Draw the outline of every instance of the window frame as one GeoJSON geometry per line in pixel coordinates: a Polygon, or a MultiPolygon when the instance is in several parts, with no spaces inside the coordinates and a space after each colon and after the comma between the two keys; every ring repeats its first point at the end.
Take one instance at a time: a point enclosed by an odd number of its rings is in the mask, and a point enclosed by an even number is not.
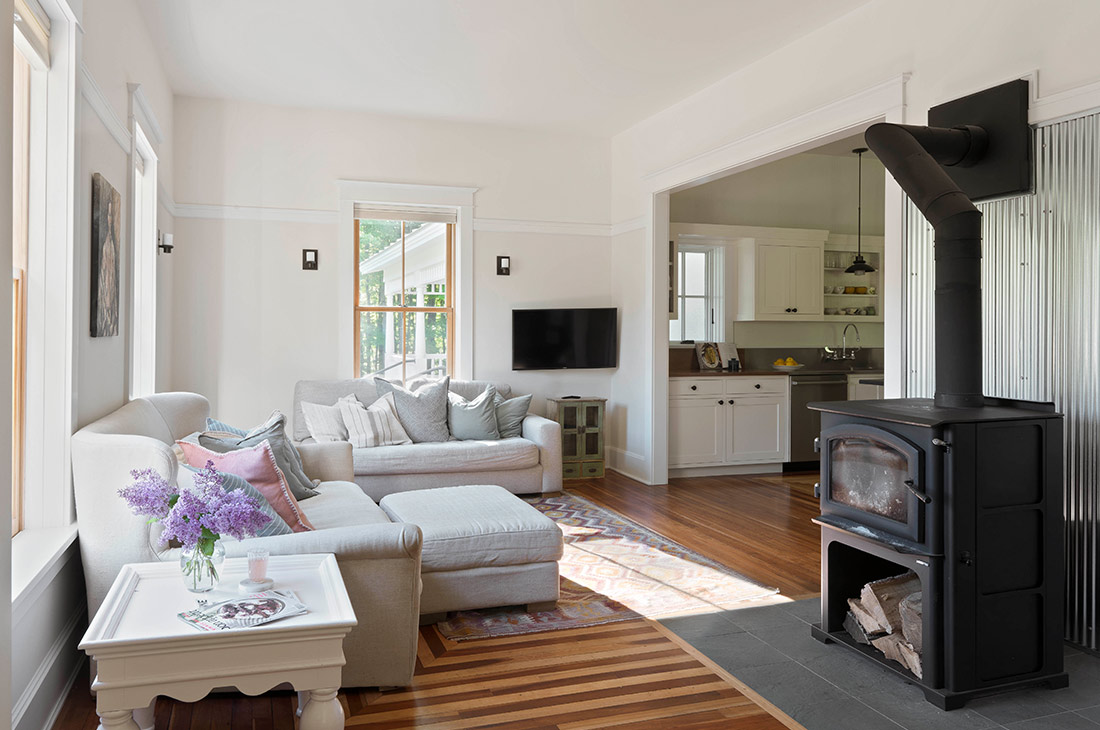
{"type": "MultiPolygon", "coordinates": [[[[362,374],[362,334],[361,325],[363,312],[402,314],[401,339],[401,383],[407,382],[408,348],[408,322],[403,318],[410,314],[425,313],[444,314],[448,317],[447,336],[447,376],[453,375],[455,370],[454,361],[455,334],[458,324],[455,313],[454,262],[454,247],[456,223],[445,223],[445,269],[444,292],[446,307],[408,306],[406,302],[407,290],[405,263],[406,255],[406,224],[417,221],[401,219],[401,267],[400,306],[362,305],[360,287],[360,250],[361,220],[386,220],[355,217],[354,222],[354,239],[353,244],[354,264],[353,313],[352,322],[354,329],[353,338],[354,378],[367,377],[362,374]]],[[[377,375],[385,375],[383,371],[377,375]]]]}
{"type": "Polygon", "coordinates": [[[669,321],[678,323],[680,334],[678,339],[669,339],[670,344],[679,344],[686,339],[687,324],[685,318],[687,310],[686,303],[687,299],[702,299],[704,303],[704,311],[710,313],[710,319],[704,323],[705,334],[702,341],[711,342],[723,342],[725,313],[724,306],[724,264],[725,250],[723,246],[680,242],[677,247],[676,260],[677,289],[676,294],[677,317],[669,321]],[[705,253],[704,295],[689,295],[685,293],[686,268],[684,258],[687,253],[705,253]]]}
{"type": "Polygon", "coordinates": [[[128,392],[131,399],[145,396],[156,392],[156,354],[157,204],[158,158],[140,122],[131,114],[130,232],[131,270],[129,292],[130,299],[128,392]]]}

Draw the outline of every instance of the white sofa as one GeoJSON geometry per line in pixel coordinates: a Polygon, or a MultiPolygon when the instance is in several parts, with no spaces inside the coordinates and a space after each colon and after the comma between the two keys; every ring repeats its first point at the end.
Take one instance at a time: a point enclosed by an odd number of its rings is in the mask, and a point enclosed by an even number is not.
{"type": "MultiPolygon", "coordinates": [[[[555,493],[562,490],[561,434],[559,423],[530,413],[522,423],[522,436],[494,441],[452,441],[353,449],[354,480],[375,502],[392,493],[440,487],[489,484],[498,485],[515,494],[555,493]]],[[[305,424],[301,402],[332,405],[341,397],[353,393],[362,404],[368,405],[378,398],[373,380],[366,378],[342,380],[302,380],[295,385],[292,439],[301,444],[314,443],[305,424]]],[[[490,383],[486,381],[450,380],[450,390],[468,399],[476,398],[490,383]]],[[[504,398],[513,397],[509,385],[492,383],[504,398]]],[[[409,384],[415,389],[415,381],[409,384]]]]}
{"type": "MultiPolygon", "coordinates": [[[[267,548],[274,555],[304,553],[335,553],[359,622],[343,643],[347,660],[342,679],[346,687],[403,686],[410,684],[415,666],[420,608],[422,532],[415,524],[395,523],[351,481],[351,448],[349,443],[302,445],[300,451],[307,476],[320,480],[319,495],[299,503],[316,531],[238,541],[224,540],[228,557],[244,556],[251,547],[267,548]]],[[[94,615],[123,564],[175,558],[173,554],[156,549],[146,518],[134,515],[116,491],[131,481],[130,470],[152,468],[175,484],[178,465],[170,444],[190,433],[204,429],[209,410],[207,398],[193,393],[163,393],[135,400],[75,433],[72,438],[72,458],[81,555],[85,573],[89,615],[94,615]]]]}

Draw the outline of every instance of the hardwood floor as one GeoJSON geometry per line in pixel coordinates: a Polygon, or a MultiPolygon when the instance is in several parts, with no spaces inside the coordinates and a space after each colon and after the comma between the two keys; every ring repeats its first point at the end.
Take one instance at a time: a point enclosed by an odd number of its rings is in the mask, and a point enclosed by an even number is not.
{"type": "Polygon", "coordinates": [[[697,477],[674,479],[667,486],[646,486],[614,472],[601,479],[569,481],[566,489],[620,514],[753,579],[779,588],[782,595],[795,600],[817,596],[820,592],[820,531],[810,520],[819,513],[818,501],[813,495],[813,484],[819,479],[816,472],[794,474],[727,477],[697,477]]]}
{"type": "MultiPolygon", "coordinates": [[[[449,642],[432,627],[421,629],[414,685],[397,691],[353,690],[340,693],[349,728],[395,729],[399,728],[533,730],[768,730],[800,727],[658,623],[642,619],[585,629],[465,642],[449,642]]],[[[783,595],[794,599],[818,595],[819,538],[809,519],[817,513],[812,474],[676,479],[668,486],[650,487],[609,471],[607,478],[568,482],[566,489],[619,513],[759,581],[779,587],[783,595]]],[[[289,692],[272,692],[254,698],[237,695],[216,696],[191,705],[163,699],[157,705],[156,730],[293,730],[296,696],[289,692]]],[[[68,697],[53,730],[95,730],[97,721],[86,677],[80,677],[68,697]]]]}

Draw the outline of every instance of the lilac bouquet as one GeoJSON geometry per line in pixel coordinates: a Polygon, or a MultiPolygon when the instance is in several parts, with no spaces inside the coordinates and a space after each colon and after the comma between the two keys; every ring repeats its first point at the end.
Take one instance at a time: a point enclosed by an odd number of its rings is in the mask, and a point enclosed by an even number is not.
{"type": "Polygon", "coordinates": [[[205,467],[194,475],[194,489],[179,490],[171,485],[153,469],[132,470],[133,483],[119,490],[119,494],[128,503],[134,514],[148,516],[150,522],[162,522],[163,528],[159,541],[162,547],[174,540],[182,545],[181,566],[185,581],[190,589],[197,592],[211,590],[218,582],[217,566],[224,560],[224,549],[218,542],[223,534],[242,539],[254,536],[272,518],[260,511],[258,503],[243,491],[224,489],[224,476],[214,469],[213,461],[208,461],[205,467]]]}

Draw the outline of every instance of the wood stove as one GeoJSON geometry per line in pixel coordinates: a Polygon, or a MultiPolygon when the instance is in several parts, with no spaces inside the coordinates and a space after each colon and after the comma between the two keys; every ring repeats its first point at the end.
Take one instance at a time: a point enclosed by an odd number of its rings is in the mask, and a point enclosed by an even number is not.
{"type": "MultiPolygon", "coordinates": [[[[974,696],[1039,684],[1057,688],[1069,685],[1062,663],[1063,609],[1062,418],[1051,404],[988,398],[981,391],[981,215],[970,200],[1028,192],[1030,163],[1026,82],[1014,82],[930,110],[929,119],[943,128],[874,124],[866,134],[867,143],[936,230],[936,398],[816,403],[809,407],[822,413],[820,497],[822,541],[822,622],[812,630],[816,638],[848,645],[921,686],[929,700],[946,710],[958,707],[974,696]],[[844,629],[845,618],[863,606],[848,599],[903,573],[905,585],[913,585],[919,579],[921,654],[918,664],[906,669],[844,629]],[[964,168],[949,174],[943,166],[964,168]]],[[[895,644],[899,641],[891,620],[883,618],[895,644]]]]}

